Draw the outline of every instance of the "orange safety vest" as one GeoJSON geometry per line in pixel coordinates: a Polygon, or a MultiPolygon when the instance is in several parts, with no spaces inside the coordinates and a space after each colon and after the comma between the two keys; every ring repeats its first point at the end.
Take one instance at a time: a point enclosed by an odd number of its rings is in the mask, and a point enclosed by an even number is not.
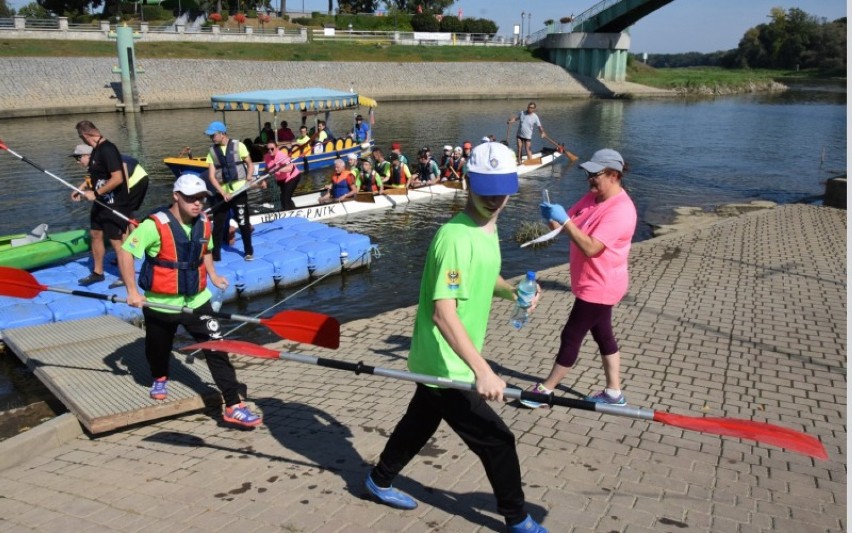
{"type": "Polygon", "coordinates": [[[207,283],[207,271],[203,260],[212,233],[210,220],[203,213],[193,221],[189,238],[180,223],[169,210],[153,213],[149,218],[154,221],[160,238],[160,250],[156,257],[146,256],[140,272],[138,285],[145,290],[163,294],[192,296],[204,290],[207,283]]]}
{"type": "Polygon", "coordinates": [[[354,178],[351,172],[346,169],[339,174],[332,174],[332,184],[331,193],[333,198],[339,198],[346,195],[354,189],[354,178]]]}

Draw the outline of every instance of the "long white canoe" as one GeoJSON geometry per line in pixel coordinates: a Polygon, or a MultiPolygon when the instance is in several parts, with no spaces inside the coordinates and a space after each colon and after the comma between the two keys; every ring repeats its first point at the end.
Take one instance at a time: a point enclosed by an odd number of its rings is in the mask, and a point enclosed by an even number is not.
{"type": "Polygon", "coordinates": [[[521,176],[532,173],[537,170],[560,160],[565,156],[562,153],[557,151],[551,152],[534,153],[532,158],[527,158],[526,156],[522,156],[521,162],[518,166],[518,175],[521,176]]]}
{"type": "Polygon", "coordinates": [[[320,221],[386,209],[414,202],[428,200],[437,196],[444,196],[463,192],[462,182],[446,182],[441,184],[412,189],[385,189],[385,194],[359,193],[353,200],[323,204],[319,203],[320,192],[315,192],[294,196],[293,200],[297,208],[292,210],[274,211],[252,214],[250,218],[251,225],[255,225],[273,221],[284,218],[301,217],[313,221],[320,221]]]}

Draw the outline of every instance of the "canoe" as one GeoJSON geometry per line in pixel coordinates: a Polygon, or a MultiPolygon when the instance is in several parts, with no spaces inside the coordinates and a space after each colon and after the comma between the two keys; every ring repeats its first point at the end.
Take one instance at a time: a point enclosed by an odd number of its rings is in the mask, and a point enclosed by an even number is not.
{"type": "Polygon", "coordinates": [[[464,189],[462,182],[445,182],[440,184],[413,189],[385,189],[385,194],[359,193],[355,199],[346,202],[321,204],[319,198],[322,192],[316,191],[294,196],[293,200],[297,209],[277,211],[269,208],[272,204],[265,204],[254,210],[250,217],[251,225],[261,224],[281,219],[295,217],[305,218],[311,221],[317,221],[350,216],[387,209],[413,202],[424,201],[431,199],[437,196],[444,196],[458,193],[464,189]]]}
{"type": "Polygon", "coordinates": [[[518,166],[518,175],[523,176],[527,174],[530,174],[543,167],[554,163],[555,162],[563,160],[564,155],[560,152],[548,149],[544,149],[542,152],[533,154],[532,158],[527,158],[527,156],[522,156],[521,162],[518,166]]]}
{"type": "Polygon", "coordinates": [[[90,238],[88,230],[81,229],[52,233],[46,231],[46,225],[41,225],[45,227],[44,233],[35,233],[11,235],[0,237],[0,266],[12,267],[22,269],[29,270],[55,263],[90,250],[90,238]]]}

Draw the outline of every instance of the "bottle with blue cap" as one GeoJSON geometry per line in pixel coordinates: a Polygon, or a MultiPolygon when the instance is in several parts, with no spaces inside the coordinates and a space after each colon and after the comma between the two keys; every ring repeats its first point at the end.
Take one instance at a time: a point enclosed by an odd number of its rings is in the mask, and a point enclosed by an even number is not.
{"type": "Polygon", "coordinates": [[[225,289],[217,287],[212,287],[212,296],[210,301],[213,311],[219,312],[221,308],[224,301],[225,289]]]}
{"type": "Polygon", "coordinates": [[[516,305],[510,319],[510,324],[516,329],[520,330],[526,323],[529,319],[529,308],[532,304],[532,301],[537,291],[536,272],[532,271],[528,271],[524,280],[518,285],[516,305]]]}

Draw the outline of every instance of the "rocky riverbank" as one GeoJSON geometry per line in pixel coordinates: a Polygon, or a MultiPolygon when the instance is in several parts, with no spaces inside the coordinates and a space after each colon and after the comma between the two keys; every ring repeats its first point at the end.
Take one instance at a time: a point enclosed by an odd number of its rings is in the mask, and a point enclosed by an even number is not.
{"type": "MultiPolygon", "coordinates": [[[[473,100],[521,98],[629,98],[655,96],[675,96],[676,92],[629,83],[606,82],[569,73],[560,67],[547,63],[505,63],[501,62],[455,63],[260,62],[215,60],[164,60],[139,61],[140,72],[137,76],[138,91],[147,109],[177,109],[209,106],[209,97],[214,94],[273,88],[324,87],[341,90],[354,90],[382,101],[427,100],[473,100]]],[[[120,76],[111,72],[116,60],[109,58],[0,58],[0,70],[7,75],[0,77],[0,118],[4,118],[115,111],[121,95],[120,76]]]]}

